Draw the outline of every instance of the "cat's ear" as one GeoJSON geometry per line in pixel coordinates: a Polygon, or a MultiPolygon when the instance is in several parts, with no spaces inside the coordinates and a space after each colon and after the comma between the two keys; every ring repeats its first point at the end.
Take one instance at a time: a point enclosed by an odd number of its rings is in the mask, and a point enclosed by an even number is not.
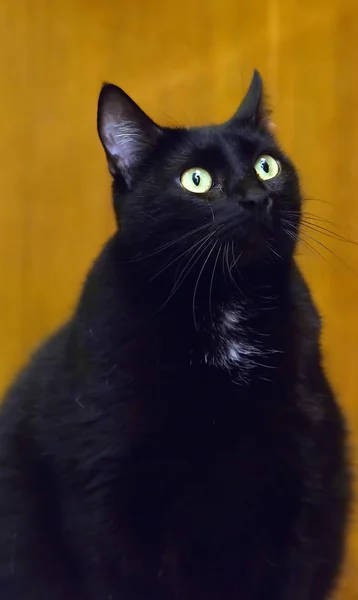
{"type": "Polygon", "coordinates": [[[121,175],[129,187],[131,183],[132,171],[155,144],[162,131],[139,107],[126,93],[116,86],[111,84],[104,84],[99,97],[97,119],[98,132],[106,154],[110,173],[114,176],[121,175]]]}
{"type": "Polygon", "coordinates": [[[245,121],[257,126],[264,125],[269,126],[269,112],[265,104],[262,78],[258,71],[255,70],[248,90],[238,109],[230,121],[245,121]]]}

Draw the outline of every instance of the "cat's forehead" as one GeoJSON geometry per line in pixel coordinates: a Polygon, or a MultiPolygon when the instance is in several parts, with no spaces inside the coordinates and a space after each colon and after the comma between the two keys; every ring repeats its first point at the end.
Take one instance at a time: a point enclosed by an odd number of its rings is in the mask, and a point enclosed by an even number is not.
{"type": "Polygon", "coordinates": [[[278,151],[276,142],[272,135],[267,131],[251,128],[244,125],[235,128],[224,125],[209,126],[197,127],[173,130],[168,130],[167,145],[166,151],[168,159],[183,161],[195,159],[197,157],[206,157],[213,160],[218,160],[227,162],[252,160],[255,155],[273,150],[278,151]]]}

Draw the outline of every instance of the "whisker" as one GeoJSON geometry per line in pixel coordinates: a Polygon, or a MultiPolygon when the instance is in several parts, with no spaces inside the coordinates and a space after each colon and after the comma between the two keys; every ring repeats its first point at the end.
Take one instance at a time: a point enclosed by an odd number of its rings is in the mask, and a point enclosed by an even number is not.
{"type": "Polygon", "coordinates": [[[312,246],[305,240],[301,238],[295,233],[284,228],[285,233],[288,234],[291,239],[297,243],[301,243],[313,253],[320,257],[323,260],[329,264],[327,260],[317,249],[312,246]]]}
{"type": "Polygon", "coordinates": [[[169,242],[158,248],[150,254],[133,259],[129,261],[129,263],[136,262],[147,259],[168,248],[198,232],[202,230],[211,226],[211,222],[200,226],[169,242]]]}
{"type": "MultiPolygon", "coordinates": [[[[300,232],[301,235],[299,237],[296,233],[294,239],[303,243],[312,251],[314,252],[329,264],[326,258],[313,246],[302,237],[303,236],[311,240],[323,248],[327,251],[333,256],[356,276],[358,275],[356,271],[347,263],[337,255],[334,251],[324,244],[306,232],[302,228],[300,232]]],[[[286,220],[286,223],[292,227],[295,227],[296,232],[298,233],[298,228],[293,224],[286,220]]],[[[290,232],[285,228],[286,234],[287,232],[290,236],[290,232]]]]}
{"type": "MultiPolygon", "coordinates": [[[[234,255],[233,253],[233,260],[230,265],[229,262],[230,262],[229,255],[229,248],[230,250],[229,241],[226,246],[226,262],[230,278],[233,280],[232,270],[235,264],[236,259],[234,255]]],[[[233,244],[231,247],[233,252],[233,244]]]]}
{"type": "Polygon", "coordinates": [[[212,237],[216,232],[213,232],[208,235],[199,247],[195,252],[189,259],[178,277],[174,283],[173,287],[167,299],[163,304],[158,310],[157,313],[164,308],[178,290],[193,268],[200,258],[210,245],[212,237]],[[196,255],[196,259],[192,262],[195,257],[196,255]],[[189,266],[192,261],[191,267],[189,266]]]}
{"type": "Polygon", "coordinates": [[[280,259],[282,259],[282,257],[279,253],[278,254],[269,242],[267,242],[268,247],[270,251],[280,259]]]}
{"type": "Polygon", "coordinates": [[[322,234],[337,240],[352,244],[358,246],[358,243],[354,241],[328,229],[316,223],[312,223],[306,220],[302,220],[302,226],[307,227],[307,228],[322,234]]]}
{"type": "MultiPolygon", "coordinates": [[[[229,261],[229,242],[227,242],[226,247],[226,262],[227,270],[230,279],[235,288],[242,294],[242,291],[238,285],[232,273],[232,269],[235,267],[243,252],[242,250],[238,257],[235,257],[234,252],[234,244],[233,239],[231,245],[232,261],[230,266],[229,261]]],[[[236,268],[236,269],[238,273],[238,269],[236,268]]]]}
{"type": "Polygon", "coordinates": [[[303,200],[303,202],[309,201],[314,202],[318,202],[326,204],[332,207],[334,207],[334,204],[326,200],[317,198],[308,197],[304,197],[303,200]]]}
{"type": "Polygon", "coordinates": [[[212,273],[210,284],[209,293],[209,309],[211,317],[212,322],[213,321],[212,302],[212,293],[214,278],[216,268],[221,250],[222,250],[222,244],[221,244],[218,250],[218,251],[213,268],[212,273]]]}
{"type": "Polygon", "coordinates": [[[301,234],[305,235],[307,237],[317,244],[318,244],[326,250],[333,256],[342,264],[357,276],[358,275],[356,271],[342,259],[331,249],[327,246],[310,235],[303,231],[301,231],[301,234]]]}
{"type": "Polygon", "coordinates": [[[226,275],[225,264],[225,247],[227,243],[226,241],[223,247],[222,258],[222,269],[223,275],[225,279],[226,282],[228,283],[226,275]]]}
{"type": "Polygon", "coordinates": [[[192,305],[193,313],[194,326],[197,331],[198,329],[195,313],[195,299],[199,282],[200,279],[204,269],[212,253],[218,242],[218,240],[217,239],[208,254],[202,266],[198,276],[194,290],[193,297],[192,305]]]}
{"type": "Polygon", "coordinates": [[[307,248],[313,253],[315,254],[325,262],[329,265],[330,264],[326,257],[308,242],[308,241],[301,238],[299,241],[302,244],[307,248]]]}
{"type": "Polygon", "coordinates": [[[232,261],[229,269],[231,272],[231,268],[233,268],[235,261],[234,245],[234,241],[232,238],[231,243],[231,249],[232,261]]]}
{"type": "Polygon", "coordinates": [[[232,271],[232,270],[236,265],[242,255],[243,251],[241,251],[239,255],[235,258],[233,246],[233,241],[232,243],[232,249],[233,261],[230,266],[229,269],[230,275],[232,271]]]}
{"type": "Polygon", "coordinates": [[[212,216],[212,221],[215,222],[215,217],[214,213],[210,200],[207,200],[208,205],[210,209],[212,216]]]}
{"type": "Polygon", "coordinates": [[[204,241],[207,236],[204,236],[204,238],[202,238],[198,241],[197,241],[191,246],[167,264],[159,271],[153,276],[149,279],[149,282],[153,281],[156,278],[172,265],[178,260],[190,252],[198,245],[203,241],[204,241]]]}
{"type": "MultiPolygon", "coordinates": [[[[345,225],[337,223],[326,218],[304,210],[300,216],[300,211],[293,211],[285,209],[283,212],[286,215],[297,217],[302,216],[302,221],[309,220],[310,223],[311,220],[316,221],[322,223],[326,223],[342,231],[346,230],[350,230],[354,235],[358,235],[358,230],[351,227],[345,224],[345,225]]],[[[344,239],[353,243],[358,243],[354,240],[348,238],[344,235],[341,236],[345,238],[344,239]]],[[[331,234],[342,235],[337,232],[332,231],[328,230],[331,234]]]]}
{"type": "MultiPolygon", "coordinates": [[[[203,254],[199,251],[205,246],[204,250],[209,244],[209,243],[215,232],[213,232],[205,236],[205,237],[203,241],[191,257],[189,258],[184,267],[180,273],[181,274],[177,277],[173,287],[173,291],[176,291],[177,287],[175,287],[180,285],[182,281],[181,280],[182,276],[186,277],[189,273],[191,269],[185,273],[185,272],[188,266],[189,267],[193,260],[197,255],[199,253],[199,257],[203,254]],[[206,242],[208,242],[207,246],[206,242]]],[[[196,262],[196,259],[195,261],[192,265],[193,267],[196,262]]]]}

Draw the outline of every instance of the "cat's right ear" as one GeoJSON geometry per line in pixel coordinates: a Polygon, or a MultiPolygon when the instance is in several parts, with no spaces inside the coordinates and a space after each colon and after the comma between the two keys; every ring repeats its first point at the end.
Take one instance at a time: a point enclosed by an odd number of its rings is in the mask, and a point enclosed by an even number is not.
{"type": "Polygon", "coordinates": [[[112,84],[104,84],[99,97],[97,119],[98,133],[106,154],[109,170],[113,177],[120,175],[129,188],[131,184],[133,170],[145,156],[155,144],[161,134],[161,130],[139,107],[124,91],[112,84]]]}

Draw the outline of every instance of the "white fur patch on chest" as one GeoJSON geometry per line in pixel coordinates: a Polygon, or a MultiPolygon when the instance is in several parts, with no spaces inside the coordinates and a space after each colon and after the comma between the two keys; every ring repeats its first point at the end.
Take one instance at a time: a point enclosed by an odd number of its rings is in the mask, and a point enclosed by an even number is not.
{"type": "Polygon", "coordinates": [[[205,354],[205,363],[214,366],[229,369],[235,369],[235,367],[241,367],[244,371],[257,364],[258,357],[262,355],[263,351],[259,344],[253,339],[249,339],[250,335],[244,325],[245,320],[237,307],[234,306],[229,308],[224,309],[218,323],[214,326],[213,335],[213,349],[205,354]]]}

